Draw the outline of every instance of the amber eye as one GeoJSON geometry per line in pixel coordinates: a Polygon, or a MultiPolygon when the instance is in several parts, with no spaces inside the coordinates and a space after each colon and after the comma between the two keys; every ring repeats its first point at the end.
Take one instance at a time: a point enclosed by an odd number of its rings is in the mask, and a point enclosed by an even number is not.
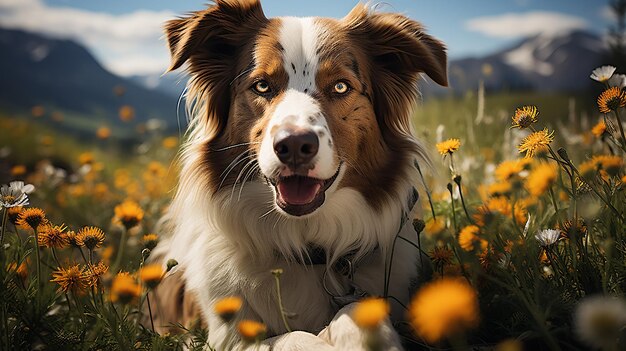
{"type": "Polygon", "coordinates": [[[349,88],[348,84],[343,81],[338,81],[334,86],[334,92],[338,94],[342,94],[346,93],[349,89],[349,88]]]}
{"type": "Polygon", "coordinates": [[[269,92],[270,91],[270,87],[268,83],[266,81],[262,80],[260,80],[253,85],[253,89],[258,93],[261,94],[265,94],[269,92]]]}

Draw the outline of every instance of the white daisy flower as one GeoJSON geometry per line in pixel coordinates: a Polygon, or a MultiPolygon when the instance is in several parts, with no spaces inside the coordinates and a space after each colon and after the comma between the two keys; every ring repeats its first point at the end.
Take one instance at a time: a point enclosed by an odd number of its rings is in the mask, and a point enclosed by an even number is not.
{"type": "Polygon", "coordinates": [[[9,208],[7,207],[25,206],[29,204],[29,200],[27,195],[31,193],[35,189],[33,185],[29,184],[25,184],[21,181],[14,181],[7,185],[2,185],[0,188],[0,207],[9,208]]]}
{"type": "Polygon", "coordinates": [[[606,65],[601,67],[600,67],[593,70],[591,76],[590,74],[590,78],[602,83],[607,82],[611,77],[615,71],[617,67],[606,65]]]}
{"type": "Polygon", "coordinates": [[[622,298],[603,296],[594,296],[582,300],[577,306],[575,311],[574,320],[575,330],[580,339],[592,347],[604,349],[612,349],[617,343],[622,330],[626,327],[626,301],[622,298]]]}
{"type": "Polygon", "coordinates": [[[613,74],[609,80],[608,78],[608,85],[611,87],[618,87],[621,89],[625,87],[626,87],[626,75],[624,74],[613,74]]]}
{"type": "Polygon", "coordinates": [[[560,232],[559,230],[549,229],[545,229],[540,231],[535,235],[535,237],[539,242],[541,246],[548,246],[552,245],[557,242],[560,236],[560,232]]]}

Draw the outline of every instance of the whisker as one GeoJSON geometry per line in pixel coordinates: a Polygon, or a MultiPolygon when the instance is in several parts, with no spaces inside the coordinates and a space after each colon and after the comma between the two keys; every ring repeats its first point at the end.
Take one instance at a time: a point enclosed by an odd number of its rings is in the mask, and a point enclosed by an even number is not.
{"type": "Polygon", "coordinates": [[[262,219],[267,216],[273,212],[277,211],[275,207],[271,207],[271,209],[264,214],[259,217],[259,219],[262,219]]]}
{"type": "MultiPolygon", "coordinates": [[[[254,155],[247,155],[247,156],[243,158],[238,161],[231,167],[230,168],[227,173],[223,176],[219,186],[218,185],[218,189],[220,189],[226,180],[228,176],[229,173],[236,168],[237,165],[243,162],[245,162],[251,160],[249,159],[254,157],[254,155]]],[[[225,170],[223,173],[226,172],[225,170]]]]}
{"type": "Polygon", "coordinates": [[[246,174],[242,182],[238,196],[238,201],[240,200],[243,189],[246,182],[248,178],[249,177],[253,176],[255,172],[256,171],[260,169],[258,165],[257,163],[253,164],[249,171],[246,174]]]}
{"type": "Polygon", "coordinates": [[[245,143],[241,143],[227,146],[222,148],[216,149],[211,149],[212,152],[218,152],[230,149],[237,147],[250,145],[255,144],[259,144],[262,142],[243,142],[245,143]]]}
{"type": "Polygon", "coordinates": [[[243,174],[247,169],[250,166],[257,160],[253,159],[251,160],[249,160],[240,171],[233,185],[232,186],[231,196],[230,200],[232,201],[236,187],[237,184],[241,178],[241,177],[243,174]]]}
{"type": "Polygon", "coordinates": [[[249,73],[250,72],[254,69],[254,66],[251,67],[243,71],[234,78],[229,84],[231,87],[234,82],[245,74],[249,73]]]}

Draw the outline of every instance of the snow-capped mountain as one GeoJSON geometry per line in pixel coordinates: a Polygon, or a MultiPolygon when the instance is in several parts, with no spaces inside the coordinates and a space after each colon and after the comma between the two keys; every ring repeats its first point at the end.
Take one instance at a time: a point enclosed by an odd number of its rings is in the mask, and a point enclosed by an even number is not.
{"type": "Polygon", "coordinates": [[[588,89],[593,83],[588,77],[592,69],[608,63],[608,50],[602,39],[595,34],[583,31],[574,31],[555,35],[540,35],[524,39],[515,45],[511,47],[481,58],[468,58],[450,61],[449,70],[450,89],[438,89],[427,83],[423,93],[427,95],[431,93],[439,94],[449,92],[460,93],[470,90],[476,90],[481,79],[484,80],[486,90],[514,89],[522,89],[544,91],[579,91],[588,89]]]}

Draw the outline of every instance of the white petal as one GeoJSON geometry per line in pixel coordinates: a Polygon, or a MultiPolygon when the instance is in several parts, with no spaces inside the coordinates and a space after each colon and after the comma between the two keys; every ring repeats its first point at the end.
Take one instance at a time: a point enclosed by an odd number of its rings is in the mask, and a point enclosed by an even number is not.
{"type": "Polygon", "coordinates": [[[22,192],[26,194],[28,194],[32,193],[35,189],[35,187],[31,184],[27,184],[22,188],[22,192]]]}

